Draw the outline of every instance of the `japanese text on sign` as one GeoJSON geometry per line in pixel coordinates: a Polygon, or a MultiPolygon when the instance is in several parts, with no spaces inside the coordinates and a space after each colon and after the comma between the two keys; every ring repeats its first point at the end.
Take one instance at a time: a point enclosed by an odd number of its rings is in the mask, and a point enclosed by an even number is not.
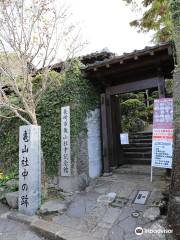
{"type": "Polygon", "coordinates": [[[173,100],[170,98],[165,98],[161,99],[155,100],[154,105],[153,129],[153,133],[152,154],[152,166],[157,167],[167,168],[171,168],[172,166],[172,158],[173,150],[172,152],[173,142],[173,100]]]}
{"type": "Polygon", "coordinates": [[[71,164],[70,147],[70,107],[68,106],[61,108],[61,176],[71,176],[71,164]]]}
{"type": "Polygon", "coordinates": [[[26,209],[27,208],[29,204],[29,199],[28,194],[27,192],[29,187],[26,180],[28,176],[29,172],[29,167],[30,165],[28,152],[29,152],[30,134],[30,130],[28,129],[24,129],[22,137],[22,142],[23,142],[21,150],[20,148],[21,154],[21,163],[20,161],[21,167],[21,178],[24,180],[21,183],[21,187],[20,185],[23,195],[22,193],[20,201],[21,199],[20,205],[24,205],[26,209]]]}
{"type": "Polygon", "coordinates": [[[154,102],[154,107],[153,124],[153,128],[156,129],[172,129],[173,127],[173,100],[170,98],[163,98],[161,99],[156,99],[154,102]]]}
{"type": "Polygon", "coordinates": [[[20,127],[19,146],[19,200],[18,204],[19,206],[19,210],[25,214],[32,215],[36,212],[39,207],[41,198],[40,193],[41,183],[40,179],[41,175],[41,165],[40,148],[41,150],[40,143],[40,126],[28,125],[20,127]]]}

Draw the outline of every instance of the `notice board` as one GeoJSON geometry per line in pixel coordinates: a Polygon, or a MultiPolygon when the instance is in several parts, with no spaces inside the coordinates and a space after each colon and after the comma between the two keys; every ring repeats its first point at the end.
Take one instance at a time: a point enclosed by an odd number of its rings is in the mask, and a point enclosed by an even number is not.
{"type": "Polygon", "coordinates": [[[154,107],[153,124],[153,128],[152,149],[152,161],[151,163],[152,167],[171,168],[172,168],[173,143],[173,99],[171,98],[161,98],[163,99],[158,99],[154,101],[154,107]]]}

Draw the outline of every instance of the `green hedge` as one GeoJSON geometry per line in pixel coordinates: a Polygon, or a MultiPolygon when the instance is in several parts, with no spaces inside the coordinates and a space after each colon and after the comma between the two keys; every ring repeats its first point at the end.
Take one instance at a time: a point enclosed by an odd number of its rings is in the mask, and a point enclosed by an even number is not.
{"type": "MultiPolygon", "coordinates": [[[[79,132],[86,130],[84,121],[86,117],[86,113],[90,110],[94,110],[99,103],[99,94],[90,81],[82,77],[80,69],[80,64],[78,61],[74,61],[68,71],[61,75],[57,73],[52,73],[52,75],[56,80],[52,86],[46,91],[37,109],[38,122],[42,129],[42,144],[43,152],[46,164],[46,173],[49,175],[57,174],[58,168],[58,163],[60,159],[60,114],[61,106],[70,105],[71,109],[71,143],[75,142],[79,132]]],[[[17,119],[8,120],[1,119],[0,134],[0,160],[3,164],[3,168],[7,169],[18,163],[18,127],[23,124],[17,119]]],[[[35,81],[41,80],[39,76],[38,76],[35,81]]]]}

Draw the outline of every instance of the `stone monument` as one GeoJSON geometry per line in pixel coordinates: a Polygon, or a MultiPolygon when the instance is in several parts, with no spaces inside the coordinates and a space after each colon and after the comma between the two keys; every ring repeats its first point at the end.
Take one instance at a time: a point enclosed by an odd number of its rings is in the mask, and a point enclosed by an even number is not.
{"type": "Polygon", "coordinates": [[[20,126],[19,139],[19,198],[18,203],[19,211],[25,214],[30,215],[34,215],[37,210],[40,206],[41,200],[41,130],[40,126],[32,125],[20,126]]]}

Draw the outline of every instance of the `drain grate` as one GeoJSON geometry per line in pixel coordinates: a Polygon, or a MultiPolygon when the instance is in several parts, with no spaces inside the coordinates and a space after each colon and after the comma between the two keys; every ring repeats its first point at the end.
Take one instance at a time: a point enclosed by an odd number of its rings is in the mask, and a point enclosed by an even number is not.
{"type": "Polygon", "coordinates": [[[133,199],[133,203],[138,204],[145,204],[147,201],[150,195],[150,192],[148,191],[139,190],[136,195],[134,201],[133,199]]]}

